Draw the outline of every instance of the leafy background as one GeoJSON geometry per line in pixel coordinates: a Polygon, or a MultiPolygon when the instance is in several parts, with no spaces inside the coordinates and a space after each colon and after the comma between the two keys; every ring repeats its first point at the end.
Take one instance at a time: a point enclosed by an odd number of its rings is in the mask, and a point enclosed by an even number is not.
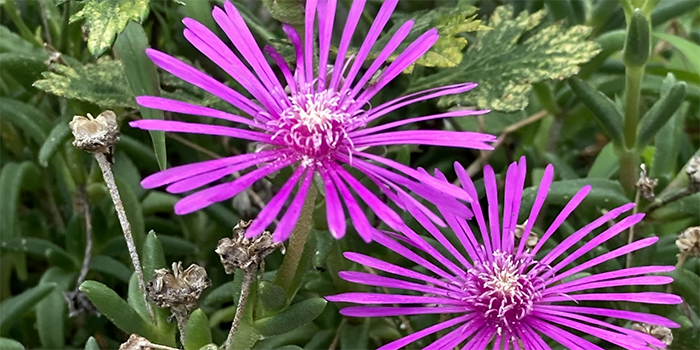
{"type": "MultiPolygon", "coordinates": [[[[239,219],[252,219],[260,209],[257,199],[267,200],[277,189],[275,178],[232,200],[186,216],[173,215],[174,196],[158,190],[144,190],[138,182],[160,168],[247,151],[249,145],[239,140],[193,135],[148,134],[128,127],[125,122],[139,118],[173,118],[167,113],[137,107],[133,96],[144,94],[161,95],[224,109],[231,108],[221,101],[155,68],[144,54],[145,47],[153,47],[186,60],[235,88],[239,87],[184,40],[181,18],[192,17],[221,35],[211,16],[211,7],[223,4],[220,0],[149,1],[145,0],[3,0],[0,22],[0,167],[0,348],[86,349],[115,348],[136,332],[159,344],[177,346],[175,327],[163,321],[157,327],[145,320],[120,226],[95,159],[72,147],[68,123],[74,115],[99,114],[105,109],[114,109],[122,126],[122,137],[116,149],[114,171],[147,273],[176,261],[204,265],[212,281],[190,321],[194,336],[183,345],[187,350],[224,342],[240,291],[242,274],[226,275],[213,250],[218,240],[229,235],[239,219]],[[74,289],[86,242],[82,203],[89,203],[95,243],[85,290],[104,315],[69,316],[62,294],[74,289]]],[[[700,225],[700,194],[696,193],[668,203],[663,202],[688,186],[684,166],[699,151],[700,119],[700,2],[693,0],[663,0],[647,11],[652,30],[651,50],[640,87],[640,129],[632,151],[620,146],[629,140],[621,129],[626,110],[625,15],[619,2],[610,0],[401,1],[386,32],[390,32],[408,18],[416,19],[416,36],[426,28],[437,27],[442,38],[418,63],[379,94],[377,101],[432,87],[467,81],[479,82],[477,90],[416,105],[390,115],[388,119],[430,114],[447,109],[473,107],[493,109],[487,116],[425,122],[419,128],[485,131],[499,136],[495,152],[457,151],[431,147],[397,147],[386,149],[388,156],[415,167],[439,168],[452,178],[451,163],[459,160],[477,177],[486,162],[502,175],[508,163],[525,154],[529,161],[528,187],[538,182],[548,162],[557,170],[541,229],[582,185],[593,184],[591,195],[547,244],[554,244],[601,213],[636,198],[632,180],[638,175],[637,163],[643,162],[658,182],[655,202],[639,198],[639,210],[649,214],[636,230],[636,237],[661,236],[658,244],[634,255],[633,265],[677,264],[676,235],[687,227],[700,225]]],[[[337,305],[326,304],[320,296],[361,288],[336,278],[338,270],[363,268],[342,259],[341,251],[356,250],[409,266],[407,262],[377,246],[363,244],[352,232],[340,241],[332,240],[320,219],[315,224],[291,294],[271,281],[283,258],[278,251],[266,259],[263,281],[256,286],[236,344],[236,349],[370,349],[436,322],[439,316],[426,315],[397,319],[355,319],[340,317],[337,305]]],[[[669,317],[681,324],[671,349],[700,349],[700,260],[692,256],[674,274],[673,290],[686,300],[680,307],[651,307],[649,311],[669,317]]],[[[279,19],[299,26],[298,10],[304,5],[296,1],[235,1],[258,40],[286,46],[279,19]]],[[[382,1],[370,0],[361,20],[354,45],[358,47],[382,1]]],[[[627,238],[623,234],[600,247],[588,259],[622,245],[627,238]]],[[[625,266],[623,257],[601,268],[607,270],[625,266]]],[[[528,209],[535,189],[526,190],[523,210],[528,209]]],[[[157,316],[164,319],[169,311],[160,309],[157,316]]],[[[347,9],[350,1],[342,1],[340,9],[347,9]]],[[[608,305],[635,309],[635,305],[608,305]]]]}

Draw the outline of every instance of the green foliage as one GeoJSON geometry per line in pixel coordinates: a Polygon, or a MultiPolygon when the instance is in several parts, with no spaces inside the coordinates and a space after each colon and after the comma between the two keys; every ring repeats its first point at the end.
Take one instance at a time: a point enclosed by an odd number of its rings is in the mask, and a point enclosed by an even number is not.
{"type": "Polygon", "coordinates": [[[464,61],[457,67],[445,70],[433,75],[417,79],[411,89],[415,91],[456,82],[471,81],[478,83],[478,88],[464,94],[445,96],[440,99],[439,105],[443,107],[472,105],[479,108],[510,112],[520,110],[527,107],[531,84],[551,79],[564,79],[578,72],[580,64],[586,63],[599,52],[597,43],[585,40],[590,33],[590,28],[583,26],[576,26],[566,29],[560,22],[540,29],[540,25],[546,15],[544,11],[533,13],[522,12],[516,16],[510,7],[498,7],[491,16],[487,24],[492,30],[478,33],[474,44],[467,49],[464,61]]]}
{"type": "Polygon", "coordinates": [[[294,304],[279,314],[255,321],[254,326],[257,331],[263,336],[268,337],[285,333],[293,330],[307,323],[312,321],[320,315],[328,302],[322,298],[310,298],[298,303],[294,304]]]}
{"type": "Polygon", "coordinates": [[[136,108],[134,95],[125,76],[122,62],[103,57],[93,64],[86,64],[82,66],[69,66],[58,64],[51,64],[49,72],[42,73],[43,79],[34,83],[35,87],[46,92],[70,99],[75,99],[93,103],[106,108],[123,107],[136,108]]]}
{"type": "Polygon", "coordinates": [[[588,108],[610,138],[616,147],[620,147],[624,144],[624,140],[622,124],[624,118],[615,105],[615,103],[606,96],[598,91],[587,83],[574,77],[568,80],[573,91],[579,98],[584,105],[588,108]]]}
{"type": "Polygon", "coordinates": [[[71,16],[70,23],[84,19],[89,33],[87,41],[89,50],[92,55],[96,57],[101,56],[112,44],[116,38],[116,36],[124,30],[130,20],[141,22],[147,17],[149,10],[149,0],[87,0],[83,8],[78,12],[71,16]]]}
{"type": "Polygon", "coordinates": [[[205,313],[200,309],[196,309],[189,317],[185,330],[185,341],[184,346],[185,350],[197,350],[213,342],[212,339],[208,323],[208,319],[205,313]]]}
{"type": "Polygon", "coordinates": [[[0,335],[6,335],[12,325],[17,324],[16,322],[22,314],[27,312],[33,308],[34,306],[51,293],[56,285],[53,283],[43,283],[45,284],[40,284],[0,303],[0,308],[2,311],[0,314],[0,335]]]}

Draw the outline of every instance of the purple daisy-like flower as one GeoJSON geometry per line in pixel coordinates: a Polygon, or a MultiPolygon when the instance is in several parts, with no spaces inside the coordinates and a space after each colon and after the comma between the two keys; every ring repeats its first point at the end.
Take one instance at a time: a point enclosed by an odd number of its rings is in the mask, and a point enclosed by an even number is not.
{"type": "MultiPolygon", "coordinates": [[[[420,270],[409,269],[358,253],[346,252],[345,257],[356,263],[397,276],[386,276],[345,270],[339,274],[345,280],[366,285],[404,290],[412,294],[346,293],[327,297],[328,301],[375,305],[399,304],[396,306],[354,306],[343,308],[341,314],[353,317],[376,317],[429,314],[451,314],[450,318],[381,347],[382,350],[398,349],[436,332],[447,332],[424,349],[452,349],[464,343],[463,349],[485,349],[491,342],[494,349],[550,349],[542,334],[570,349],[603,349],[570,331],[574,330],[628,349],[642,349],[665,348],[664,343],[649,335],[609,323],[607,319],[612,318],[672,327],[680,325],[663,317],[646,313],[589,306],[587,302],[634,302],[650,304],[676,304],[682,302],[679,296],[658,292],[615,292],[608,289],[623,286],[656,286],[670,283],[672,278],[650,274],[672,271],[673,266],[643,266],[598,273],[575,279],[569,279],[580,272],[655,243],[658,237],[645,238],[586,261],[584,255],[641,220],[644,214],[630,215],[604,230],[584,244],[580,241],[594,230],[610,222],[633,207],[631,203],[612,210],[575,232],[545,254],[539,254],[544,244],[588,194],[590,186],[583,187],[562,210],[536,244],[527,239],[543,205],[553,177],[553,167],[548,165],[541,181],[530,215],[522,226],[517,224],[526,172],[524,157],[520,162],[511,164],[506,175],[502,218],[500,217],[496,179],[493,170],[488,166],[483,170],[488,206],[485,214],[477,201],[470,203],[481,237],[480,241],[465,220],[449,212],[439,203],[435,203],[467,254],[462,254],[413,204],[406,202],[407,208],[428,233],[449,252],[448,258],[408,227],[402,230],[403,236],[384,231],[375,234],[375,241],[398,253],[419,266],[420,270]],[[518,242],[516,230],[522,233],[518,242]]],[[[455,169],[463,187],[470,196],[477,198],[476,188],[462,167],[455,163],[455,169]]]]}
{"type": "Polygon", "coordinates": [[[129,124],[140,129],[228,136],[259,143],[259,152],[175,167],[147,177],[141,184],[148,189],[166,185],[170,193],[187,192],[212,183],[241,170],[258,167],[234,181],[216,185],[187,196],[175,205],[177,214],[191,213],[213,203],[231,198],[257,181],[286,167],[295,167],[291,177],[248,228],[247,236],[255,236],[271,224],[291,197],[294,188],[299,186],[273,235],[276,241],[286,240],[298,218],[313,176],[317,174],[324,183],[329,229],[335,238],[343,237],[346,229],[344,208],[346,208],[358,231],[366,241],[371,241],[371,227],[354,197],[356,193],[390,227],[397,229],[403,224],[398,216],[340,165],[347,164],[364,173],[393,200],[405,189],[435,199],[448,197],[440,193],[449,192],[458,199],[469,201],[469,196],[458,187],[440,182],[427,175],[388,159],[364,151],[369,147],[406,144],[435,145],[479,149],[491,149],[488,143],[495,140],[494,136],[480,133],[433,130],[387,130],[425,120],[483,114],[489,111],[462,110],[399,120],[390,123],[368,126],[380,117],[405,106],[444,95],[466,92],[477,84],[467,83],[436,88],[404,96],[372,108],[368,107],[370,99],[427,51],[439,39],[436,29],[428,30],[402,50],[397,50],[412,29],[413,21],[406,22],[396,31],[367,69],[363,67],[399,0],[387,0],[382,5],[354,60],[346,58],[352,37],[365,4],[364,0],[354,1],[349,11],[334,63],[328,66],[337,0],[307,0],[306,5],[304,42],[290,25],[283,26],[296,51],[296,66],[293,72],[279,53],[271,46],[265,47],[265,53],[276,65],[283,79],[279,80],[236,8],[229,2],[213,11],[213,17],[237,50],[237,55],[205,26],[188,17],[183,20],[186,27],[184,35],[198,50],[218,65],[251,94],[251,99],[173,57],[155,50],[148,50],[147,54],[160,68],[225,100],[252,118],[169,99],[151,96],[137,96],[137,102],[144,107],[226,120],[237,124],[243,128],[162,120],[139,120],[129,124]],[[316,12],[318,16],[318,60],[314,55],[316,12]],[[433,190],[425,190],[420,184],[430,185],[433,190]],[[389,63],[390,56],[397,53],[395,59],[389,63]]]}

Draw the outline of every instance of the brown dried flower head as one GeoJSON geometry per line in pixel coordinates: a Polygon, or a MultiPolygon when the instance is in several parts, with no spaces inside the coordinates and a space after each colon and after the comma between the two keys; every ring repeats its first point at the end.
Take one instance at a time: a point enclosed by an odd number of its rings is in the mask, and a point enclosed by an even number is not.
{"type": "Polygon", "coordinates": [[[688,188],[696,192],[700,190],[700,156],[695,155],[690,161],[686,169],[686,173],[688,177],[688,188]]]}
{"type": "Polygon", "coordinates": [[[186,270],[182,269],[181,262],[177,262],[172,264],[172,271],[165,269],[159,269],[155,271],[153,279],[149,281],[146,287],[147,295],[148,300],[161,307],[165,307],[189,312],[197,308],[197,302],[203,290],[210,286],[211,282],[204,268],[195,264],[190,265],[186,270]]]}
{"type": "Polygon", "coordinates": [[[678,237],[675,243],[681,252],[693,256],[700,257],[700,226],[688,228],[681,233],[678,237]]]}
{"type": "MultiPolygon", "coordinates": [[[[671,329],[665,327],[643,323],[632,323],[632,329],[636,331],[644,333],[652,336],[657,339],[661,341],[667,346],[671,345],[673,341],[673,337],[671,329]]],[[[651,346],[655,349],[656,347],[651,346]]]]}
{"type": "Polygon", "coordinates": [[[219,241],[215,251],[219,256],[227,274],[232,274],[237,269],[246,269],[251,266],[257,266],[263,261],[265,257],[277,249],[285,249],[281,242],[275,243],[270,233],[266,231],[254,238],[245,238],[246,229],[252,221],[245,221],[241,220],[233,230],[233,238],[224,238],[219,241]]]}
{"type": "Polygon", "coordinates": [[[648,177],[646,167],[644,163],[640,165],[641,170],[639,179],[635,184],[641,195],[647,200],[651,201],[655,198],[654,189],[658,183],[658,179],[653,179],[648,177]]]}
{"type": "Polygon", "coordinates": [[[85,151],[92,152],[110,153],[110,150],[119,139],[120,133],[114,112],[107,110],[94,118],[88,112],[87,117],[81,116],[75,116],[69,125],[75,138],[73,145],[77,148],[85,151]]]}
{"type": "Polygon", "coordinates": [[[127,341],[120,345],[119,350],[152,350],[153,348],[152,346],[153,344],[145,338],[142,337],[136,334],[132,334],[127,341]]]}
{"type": "MultiPolygon", "coordinates": [[[[539,236],[535,232],[531,230],[525,243],[525,248],[529,251],[533,249],[537,244],[539,240],[539,236]]],[[[526,221],[520,225],[516,225],[514,235],[516,239],[516,247],[522,238],[527,221],[526,221]]]]}

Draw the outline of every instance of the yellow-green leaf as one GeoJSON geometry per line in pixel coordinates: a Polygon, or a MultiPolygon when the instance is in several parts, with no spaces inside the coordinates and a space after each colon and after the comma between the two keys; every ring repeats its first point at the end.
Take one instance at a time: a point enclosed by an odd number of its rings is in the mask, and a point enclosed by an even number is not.
{"type": "Polygon", "coordinates": [[[80,11],[71,16],[70,21],[71,23],[85,18],[85,25],[89,32],[87,42],[89,51],[93,56],[97,57],[103,54],[112,44],[116,38],[117,34],[121,33],[125,28],[129,20],[133,20],[140,23],[147,17],[149,9],[149,0],[88,0],[80,11]]]}

